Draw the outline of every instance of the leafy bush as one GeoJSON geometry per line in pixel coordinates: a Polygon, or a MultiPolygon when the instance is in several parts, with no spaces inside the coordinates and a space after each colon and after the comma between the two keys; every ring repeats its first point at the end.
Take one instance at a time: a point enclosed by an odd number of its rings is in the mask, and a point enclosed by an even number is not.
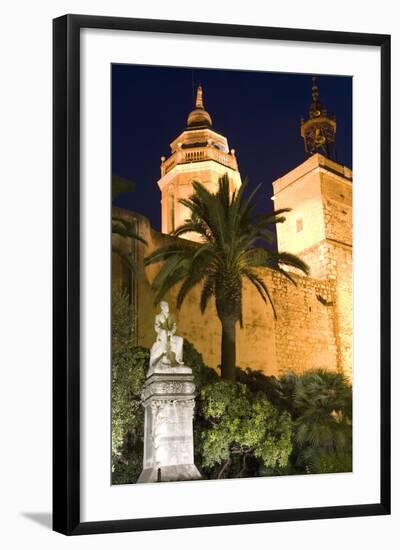
{"type": "Polygon", "coordinates": [[[272,404],[280,406],[280,397],[277,391],[277,379],[273,376],[267,376],[262,371],[249,369],[251,368],[243,369],[237,367],[237,372],[236,377],[237,381],[246,385],[252,393],[263,393],[272,404]]]}
{"type": "Polygon", "coordinates": [[[226,382],[221,380],[205,387],[200,390],[198,407],[201,417],[200,422],[202,426],[200,439],[203,470],[208,477],[247,477],[257,475],[260,466],[271,467],[285,467],[292,449],[291,438],[291,431],[292,423],[288,412],[279,412],[268,400],[263,394],[252,394],[245,384],[226,382]]]}
{"type": "MultiPolygon", "coordinates": [[[[141,404],[141,392],[149,361],[149,352],[146,348],[134,347],[129,362],[124,367],[130,366],[124,372],[121,368],[113,380],[112,415],[112,484],[135,483],[141,472],[143,463],[144,410],[141,404]],[[141,385],[137,380],[142,380],[141,385]]],[[[118,363],[112,363],[114,367],[118,363]]]]}
{"type": "Polygon", "coordinates": [[[133,483],[140,473],[142,465],[143,441],[143,409],[140,404],[140,396],[149,362],[149,351],[145,348],[135,347],[133,330],[134,322],[133,309],[130,305],[126,292],[114,287],[112,295],[112,473],[112,484],[123,483],[133,483]]]}

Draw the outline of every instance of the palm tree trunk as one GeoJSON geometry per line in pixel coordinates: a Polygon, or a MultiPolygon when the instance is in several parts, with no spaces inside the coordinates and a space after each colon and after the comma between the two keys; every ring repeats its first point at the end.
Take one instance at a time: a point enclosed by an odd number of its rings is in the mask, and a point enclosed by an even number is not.
{"type": "Polygon", "coordinates": [[[230,317],[221,317],[222,330],[221,353],[221,377],[226,380],[235,381],[236,377],[236,320],[230,317]]]}

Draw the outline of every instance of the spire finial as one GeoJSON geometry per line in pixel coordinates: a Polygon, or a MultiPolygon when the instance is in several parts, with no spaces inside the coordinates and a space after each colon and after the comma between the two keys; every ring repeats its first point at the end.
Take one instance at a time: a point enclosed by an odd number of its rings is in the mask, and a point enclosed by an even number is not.
{"type": "Polygon", "coordinates": [[[203,100],[203,95],[202,86],[199,84],[197,90],[196,101],[195,105],[197,109],[198,108],[204,109],[203,100]]]}
{"type": "Polygon", "coordinates": [[[192,128],[193,127],[199,128],[202,127],[212,127],[212,121],[211,117],[204,107],[203,100],[203,91],[200,83],[197,88],[195,107],[193,111],[189,115],[187,121],[187,126],[192,128]]]}
{"type": "Polygon", "coordinates": [[[319,91],[318,87],[316,83],[316,78],[314,75],[312,78],[312,98],[314,102],[318,100],[319,96],[319,91]]]}
{"type": "Polygon", "coordinates": [[[322,103],[319,96],[319,90],[316,76],[312,76],[312,100],[309,111],[309,116],[308,120],[302,119],[300,124],[301,130],[301,135],[304,140],[305,152],[310,155],[319,153],[333,160],[336,160],[336,120],[333,115],[329,115],[322,103]]]}

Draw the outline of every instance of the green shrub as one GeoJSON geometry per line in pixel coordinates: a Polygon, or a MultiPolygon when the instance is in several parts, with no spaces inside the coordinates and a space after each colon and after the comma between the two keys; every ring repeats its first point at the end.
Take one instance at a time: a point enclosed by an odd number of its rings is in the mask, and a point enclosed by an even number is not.
{"type": "Polygon", "coordinates": [[[292,464],[295,473],[322,473],[351,471],[352,465],[352,387],[342,374],[321,369],[317,369],[300,374],[289,373],[283,376],[276,384],[281,406],[289,411],[294,421],[292,464]]]}
{"type": "Polygon", "coordinates": [[[276,405],[280,405],[280,400],[277,391],[277,379],[273,376],[267,376],[262,371],[249,369],[250,368],[245,369],[237,368],[236,380],[241,383],[245,384],[253,394],[261,393],[265,395],[272,404],[276,405]]]}
{"type": "Polygon", "coordinates": [[[133,333],[134,319],[133,311],[125,292],[115,288],[112,294],[112,473],[112,483],[133,483],[140,473],[142,465],[143,441],[143,409],[140,403],[140,397],[149,361],[149,351],[145,348],[135,346],[133,333]]]}
{"type": "Polygon", "coordinates": [[[201,430],[201,434],[198,439],[201,446],[202,467],[206,477],[249,477],[257,475],[260,467],[285,467],[292,449],[291,438],[291,431],[292,423],[288,412],[279,412],[268,400],[264,395],[251,393],[246,384],[226,382],[221,380],[201,389],[198,402],[201,430]]]}

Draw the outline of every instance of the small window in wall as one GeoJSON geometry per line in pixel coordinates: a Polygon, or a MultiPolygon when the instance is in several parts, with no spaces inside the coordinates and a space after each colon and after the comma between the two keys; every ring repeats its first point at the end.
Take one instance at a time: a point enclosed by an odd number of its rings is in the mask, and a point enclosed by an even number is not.
{"type": "Polygon", "coordinates": [[[302,218],[298,218],[296,221],[296,232],[298,233],[302,231],[303,229],[303,220],[302,218]]]}

